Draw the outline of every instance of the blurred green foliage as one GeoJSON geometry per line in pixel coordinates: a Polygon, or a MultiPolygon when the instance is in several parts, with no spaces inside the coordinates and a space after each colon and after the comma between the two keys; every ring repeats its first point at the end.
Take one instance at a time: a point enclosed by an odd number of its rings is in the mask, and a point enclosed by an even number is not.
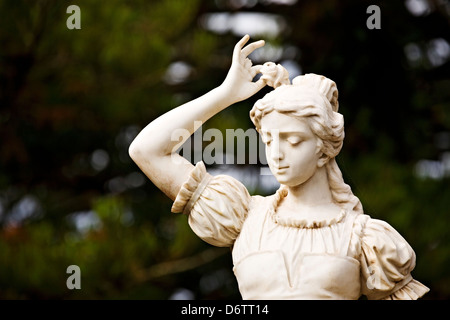
{"type": "MultiPolygon", "coordinates": [[[[337,82],[340,94],[340,109],[346,120],[346,140],[338,161],[347,181],[372,217],[386,220],[404,236],[416,251],[418,261],[413,276],[432,289],[425,299],[450,299],[450,197],[448,160],[450,123],[449,109],[450,87],[449,57],[438,63],[431,58],[445,49],[433,51],[433,40],[440,39],[450,42],[449,9],[447,2],[429,1],[429,13],[414,17],[402,1],[299,1],[292,5],[282,5],[272,1],[208,1],[204,0],[130,1],[13,1],[0,0],[0,138],[0,299],[167,299],[184,287],[198,299],[240,299],[233,273],[229,249],[212,248],[197,238],[189,228],[185,216],[170,214],[171,202],[144,177],[128,157],[128,145],[140,129],[163,113],[214,88],[224,79],[231,60],[232,47],[241,36],[233,32],[216,33],[204,27],[204,14],[216,12],[232,13],[255,12],[277,14],[286,26],[283,33],[257,35],[273,45],[297,48],[291,59],[300,65],[303,73],[322,73],[337,82]],[[188,64],[191,70],[187,81],[167,83],[167,71],[177,60],[188,64]],[[433,178],[418,177],[418,163],[425,159],[442,167],[445,173],[433,178]],[[381,30],[367,30],[366,7],[376,3],[381,9],[381,30]],[[68,30],[66,8],[70,3],[81,7],[81,30],[68,30]],[[68,290],[66,268],[74,263],[81,268],[81,290],[68,290]],[[407,48],[417,50],[416,59],[408,58],[407,48]]],[[[252,127],[248,113],[255,100],[268,91],[264,92],[224,111],[205,125],[219,129],[252,127]]]]}

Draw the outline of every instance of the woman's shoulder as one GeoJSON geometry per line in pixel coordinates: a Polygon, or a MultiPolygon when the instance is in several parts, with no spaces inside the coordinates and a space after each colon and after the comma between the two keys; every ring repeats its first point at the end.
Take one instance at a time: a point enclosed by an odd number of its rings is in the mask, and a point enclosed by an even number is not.
{"type": "Polygon", "coordinates": [[[367,214],[359,214],[356,218],[354,227],[361,229],[361,236],[366,238],[369,237],[377,238],[390,237],[401,237],[397,230],[391,225],[386,221],[381,219],[375,218],[367,214]]]}
{"type": "Polygon", "coordinates": [[[375,218],[367,214],[362,213],[357,215],[353,227],[353,232],[357,234],[362,241],[367,243],[368,245],[377,243],[381,244],[387,241],[397,241],[404,242],[405,240],[396,229],[387,222],[387,221],[375,218]]]}
{"type": "Polygon", "coordinates": [[[268,208],[274,200],[275,194],[264,195],[260,195],[256,194],[257,195],[251,195],[250,198],[249,212],[260,212],[260,211],[268,208]]]}

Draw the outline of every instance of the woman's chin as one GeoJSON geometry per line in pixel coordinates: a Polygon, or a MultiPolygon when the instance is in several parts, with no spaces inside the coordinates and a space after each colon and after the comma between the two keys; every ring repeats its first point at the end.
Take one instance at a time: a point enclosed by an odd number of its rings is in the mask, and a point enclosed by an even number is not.
{"type": "Polygon", "coordinates": [[[277,175],[274,175],[277,181],[282,185],[289,186],[287,187],[295,186],[295,182],[294,184],[291,178],[290,180],[289,177],[277,175]]]}
{"type": "Polygon", "coordinates": [[[298,177],[293,178],[285,175],[280,175],[274,174],[275,177],[278,182],[282,185],[289,187],[295,187],[305,183],[305,180],[307,181],[308,179],[302,180],[298,179],[298,177]]]}

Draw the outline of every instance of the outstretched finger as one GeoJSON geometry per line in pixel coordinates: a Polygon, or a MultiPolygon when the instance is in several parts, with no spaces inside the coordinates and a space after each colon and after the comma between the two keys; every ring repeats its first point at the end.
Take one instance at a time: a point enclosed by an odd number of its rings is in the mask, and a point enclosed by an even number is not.
{"type": "Polygon", "coordinates": [[[252,53],[252,52],[258,48],[259,48],[265,45],[265,41],[264,40],[261,40],[254,42],[250,44],[244,48],[242,49],[241,53],[242,53],[244,57],[246,57],[252,53]]]}
{"type": "Polygon", "coordinates": [[[233,60],[239,60],[241,51],[244,46],[248,41],[250,37],[247,33],[239,42],[237,42],[234,48],[233,53],[233,60]]]}

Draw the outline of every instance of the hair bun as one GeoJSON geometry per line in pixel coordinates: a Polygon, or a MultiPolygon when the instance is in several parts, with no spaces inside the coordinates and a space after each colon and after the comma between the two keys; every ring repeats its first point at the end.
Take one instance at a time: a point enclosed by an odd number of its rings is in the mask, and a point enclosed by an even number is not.
{"type": "Polygon", "coordinates": [[[338,102],[338,91],[335,82],[329,79],[324,76],[311,73],[299,76],[298,76],[293,79],[292,84],[298,86],[306,86],[316,90],[327,99],[330,103],[333,111],[337,112],[339,107],[338,102]]]}
{"type": "Polygon", "coordinates": [[[282,85],[290,85],[289,77],[289,73],[282,65],[271,62],[265,62],[260,71],[262,74],[261,79],[266,80],[267,85],[272,86],[274,89],[282,85]]]}

